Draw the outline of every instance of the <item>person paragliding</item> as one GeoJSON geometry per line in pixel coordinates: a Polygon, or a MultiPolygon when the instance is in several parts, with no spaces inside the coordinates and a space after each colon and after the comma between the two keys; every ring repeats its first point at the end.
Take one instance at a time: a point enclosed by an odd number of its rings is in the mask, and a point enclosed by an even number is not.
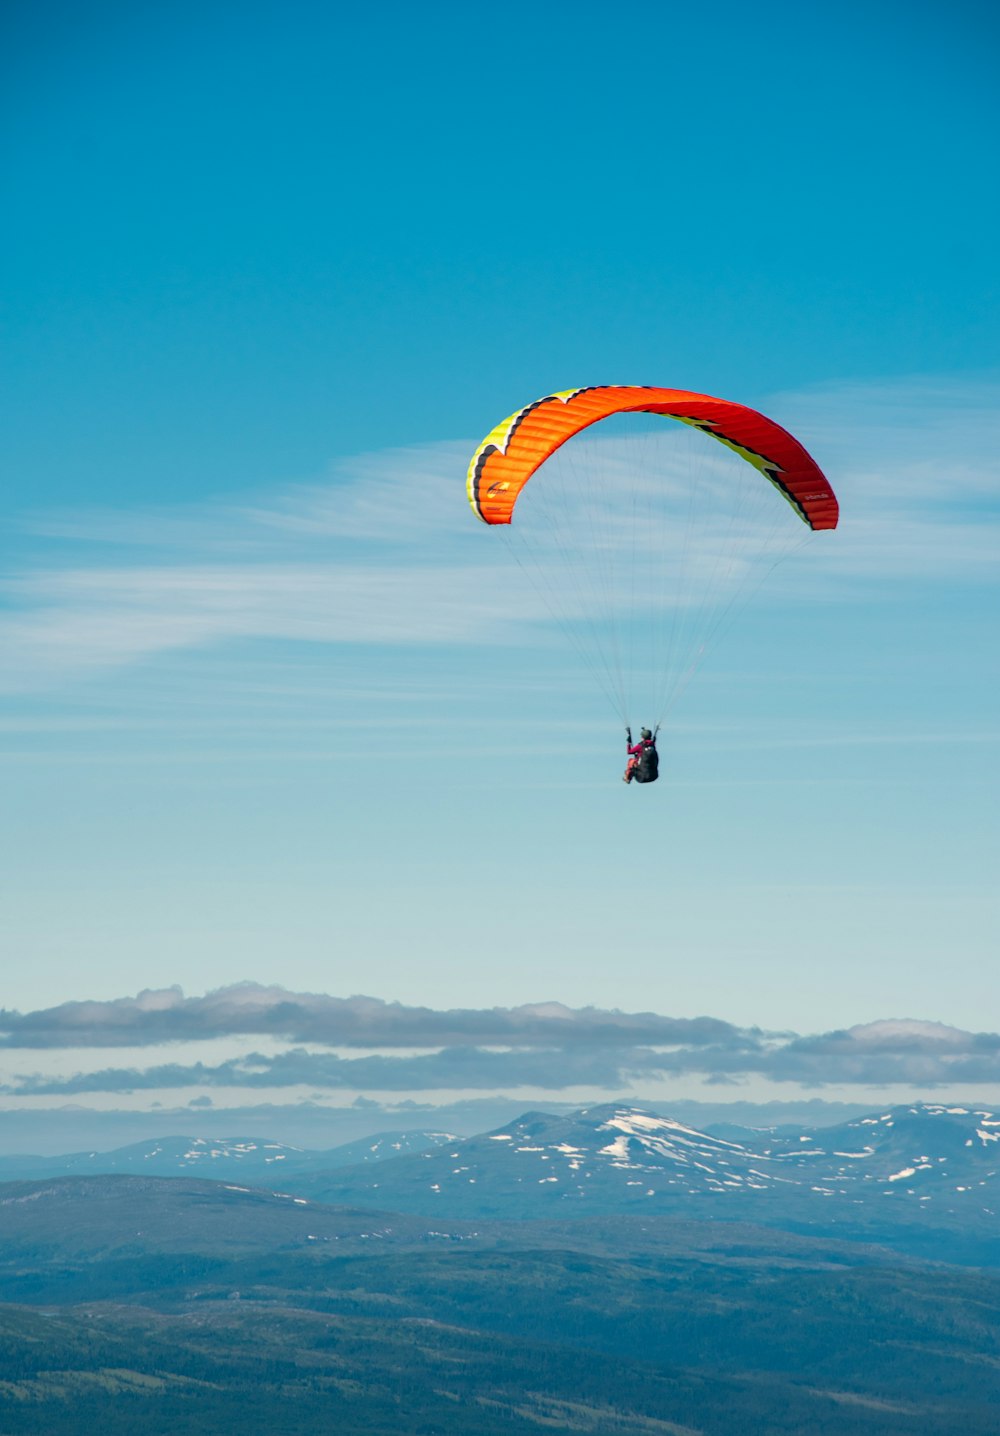
{"type": "Polygon", "coordinates": [[[633,744],[631,728],[627,726],[627,751],[629,756],[623,779],[626,784],[633,782],[644,783],[656,782],[658,776],[658,758],[655,734],[648,728],[642,728],[639,742],[633,744]]]}
{"type": "MultiPolygon", "coordinates": [[[[703,659],[772,570],[813,532],[836,529],[840,510],[830,482],[800,442],[772,419],[740,403],[687,390],[648,385],[590,385],[543,394],[493,427],[471,456],[465,485],[472,513],[499,536],[627,731],[628,762],[623,781],[646,783],[658,780],[657,735],[703,659]],[[634,744],[629,723],[639,711],[655,720],[634,744]],[[673,441],[660,420],[676,421],[673,441]]],[[[795,605],[795,598],[786,587],[782,602],[795,605]]]]}

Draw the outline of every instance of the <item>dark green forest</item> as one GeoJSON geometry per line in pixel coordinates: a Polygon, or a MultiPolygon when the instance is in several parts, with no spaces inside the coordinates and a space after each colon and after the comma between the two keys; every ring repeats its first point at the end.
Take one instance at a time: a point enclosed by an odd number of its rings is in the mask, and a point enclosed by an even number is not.
{"type": "Polygon", "coordinates": [[[220,1183],[114,1178],[11,1184],[1,1189],[0,1436],[48,1436],[99,1431],[105,1436],[287,1433],[371,1436],[428,1433],[607,1432],[762,1436],[766,1433],[994,1436],[1000,1400],[1000,1274],[897,1256],[883,1248],[728,1223],[657,1218],[451,1225],[441,1230],[391,1214],[297,1205],[272,1194],[234,1190],[220,1183]]]}

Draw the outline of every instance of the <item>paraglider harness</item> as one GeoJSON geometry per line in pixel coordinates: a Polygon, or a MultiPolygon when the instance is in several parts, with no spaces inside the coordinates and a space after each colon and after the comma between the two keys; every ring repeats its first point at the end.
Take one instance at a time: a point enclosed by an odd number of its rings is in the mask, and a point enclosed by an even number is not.
{"type": "Polygon", "coordinates": [[[624,776],[624,782],[650,783],[658,780],[658,755],[656,747],[656,737],[659,731],[659,724],[656,729],[648,738],[644,735],[650,731],[645,729],[638,744],[633,745],[630,725],[626,728],[629,759],[624,776]]]}

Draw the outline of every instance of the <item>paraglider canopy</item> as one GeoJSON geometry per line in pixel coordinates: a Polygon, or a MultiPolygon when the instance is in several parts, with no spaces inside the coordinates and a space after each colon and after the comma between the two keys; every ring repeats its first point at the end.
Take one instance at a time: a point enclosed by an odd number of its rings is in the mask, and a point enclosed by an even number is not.
{"type": "Polygon", "coordinates": [[[815,532],[837,527],[838,502],[824,474],[800,442],[777,423],[745,405],[686,390],[640,385],[607,385],[576,388],[546,395],[512,414],[490,432],[472,455],[467,478],[468,499],[475,515],[500,536],[626,725],[636,710],[659,727],[714,641],[779,562],[815,532]]]}
{"type": "Polygon", "coordinates": [[[665,415],[704,431],[736,452],[767,477],[813,530],[836,528],[839,508],[831,486],[805,449],[784,429],[756,411],[740,404],[687,391],[645,386],[596,386],[559,392],[535,401],[508,417],[487,436],[474,455],[469,467],[468,491],[473,510],[487,524],[509,524],[520,491],[544,461],[576,433],[612,415],[635,412],[665,415]]]}

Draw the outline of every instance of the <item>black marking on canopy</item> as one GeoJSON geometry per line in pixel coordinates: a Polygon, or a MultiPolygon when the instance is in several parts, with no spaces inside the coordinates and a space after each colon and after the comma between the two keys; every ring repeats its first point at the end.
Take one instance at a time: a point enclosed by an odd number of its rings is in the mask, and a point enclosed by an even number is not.
{"type": "Polygon", "coordinates": [[[681,419],[702,432],[761,460],[763,474],[782,495],[809,527],[814,528],[803,506],[780,476],[784,471],[765,454],[744,443],[731,438],[716,421],[697,419],[687,416],[667,415],[665,416],[681,419]]]}

